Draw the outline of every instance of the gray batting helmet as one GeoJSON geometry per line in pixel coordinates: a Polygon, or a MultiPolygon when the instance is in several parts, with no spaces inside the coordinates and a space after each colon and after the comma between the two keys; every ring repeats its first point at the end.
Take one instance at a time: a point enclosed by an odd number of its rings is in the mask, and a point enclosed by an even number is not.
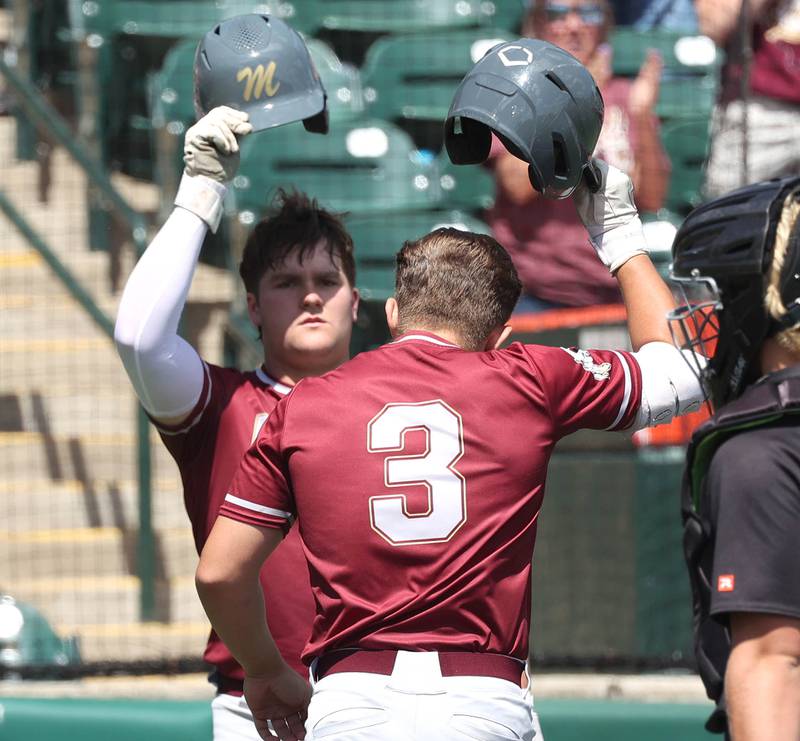
{"type": "Polygon", "coordinates": [[[283,21],[275,17],[258,14],[242,14],[223,21],[213,27],[198,44],[194,65],[195,107],[198,118],[217,106],[224,105],[247,112],[255,131],[266,129],[301,120],[308,131],[327,134],[328,126],[325,90],[302,37],[283,21]]]}
{"type": "Polygon", "coordinates": [[[537,39],[523,38],[516,41],[499,44],[491,49],[476,63],[457,88],[445,124],[445,145],[453,164],[476,164],[484,161],[489,155],[493,131],[512,154],[529,163],[529,178],[535,189],[550,197],[561,198],[570,195],[584,175],[592,189],[599,187],[599,176],[589,162],[603,123],[604,106],[601,94],[591,74],[576,58],[553,44],[537,39]]]}

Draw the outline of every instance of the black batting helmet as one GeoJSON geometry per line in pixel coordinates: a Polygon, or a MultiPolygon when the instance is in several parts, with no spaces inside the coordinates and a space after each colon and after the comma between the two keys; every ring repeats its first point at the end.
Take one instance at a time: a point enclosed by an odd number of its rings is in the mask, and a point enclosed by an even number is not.
{"type": "Polygon", "coordinates": [[[770,282],[777,228],[788,197],[800,203],[800,177],[794,176],[749,185],[700,206],[691,212],[677,232],[673,245],[672,279],[687,292],[687,301],[669,316],[680,325],[680,345],[709,359],[705,367],[697,366],[696,371],[707,393],[717,407],[735,398],[760,375],[759,352],[763,340],[783,330],[800,326],[800,218],[795,221],[790,234],[779,283],[780,298],[787,311],[782,317],[772,318],[765,305],[765,296],[770,282]],[[693,301],[689,294],[700,285],[704,295],[693,301]]]}
{"type": "Polygon", "coordinates": [[[539,39],[523,38],[516,41],[498,44],[476,63],[457,88],[445,124],[445,146],[453,164],[475,164],[485,161],[490,152],[492,131],[496,134],[512,154],[529,163],[529,176],[533,188],[551,197],[562,198],[571,194],[584,175],[588,176],[590,186],[596,188],[600,183],[590,162],[603,122],[604,106],[601,94],[591,74],[575,57],[551,43],[539,39]]]}
{"type": "Polygon", "coordinates": [[[257,14],[242,14],[218,23],[203,37],[198,46],[194,63],[195,107],[198,118],[217,106],[223,105],[247,112],[255,131],[266,129],[301,120],[308,131],[327,134],[328,124],[325,90],[302,37],[283,21],[273,16],[257,14]]]}

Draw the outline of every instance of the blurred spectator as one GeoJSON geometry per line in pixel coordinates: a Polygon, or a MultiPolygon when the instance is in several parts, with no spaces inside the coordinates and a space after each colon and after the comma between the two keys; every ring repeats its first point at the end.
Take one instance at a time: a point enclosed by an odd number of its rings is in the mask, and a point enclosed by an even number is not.
{"type": "MultiPolygon", "coordinates": [[[[637,205],[640,211],[655,211],[662,206],[668,185],[669,163],[661,145],[654,107],[658,97],[662,63],[657,53],[649,54],[636,80],[611,77],[612,50],[606,41],[614,20],[607,0],[536,0],[523,21],[522,34],[549,41],[565,49],[581,61],[594,75],[605,101],[605,120],[595,154],[629,174],[635,184],[637,205]]],[[[537,311],[567,306],[582,306],[621,301],[616,280],[599,264],[586,236],[571,199],[558,201],[542,198],[532,187],[528,179],[527,164],[507,152],[499,140],[495,140],[489,162],[495,173],[497,182],[496,203],[485,215],[496,236],[512,255],[525,290],[516,311],[537,311]]]]}
{"type": "Polygon", "coordinates": [[[714,116],[711,150],[706,176],[706,196],[715,197],[745,184],[797,172],[800,168],[800,9],[800,0],[751,0],[745,8],[740,0],[695,0],[701,30],[726,51],[727,61],[723,68],[719,101],[714,116]]]}
{"type": "Polygon", "coordinates": [[[698,27],[697,17],[692,0],[612,0],[612,6],[617,24],[625,26],[632,26],[639,30],[659,29],[695,33],[698,27]]]}

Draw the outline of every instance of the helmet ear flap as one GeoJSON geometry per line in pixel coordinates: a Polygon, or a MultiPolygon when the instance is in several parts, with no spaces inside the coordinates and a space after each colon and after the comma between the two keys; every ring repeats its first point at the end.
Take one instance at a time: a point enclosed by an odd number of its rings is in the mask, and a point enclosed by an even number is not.
{"type": "Polygon", "coordinates": [[[528,174],[529,180],[534,189],[539,192],[543,192],[545,188],[543,176],[537,165],[533,162],[528,165],[528,174]]]}
{"type": "Polygon", "coordinates": [[[476,120],[460,116],[453,116],[446,121],[445,132],[445,144],[448,155],[453,163],[458,165],[475,164],[483,163],[488,157],[491,149],[491,141],[492,133],[488,126],[476,120]]]}

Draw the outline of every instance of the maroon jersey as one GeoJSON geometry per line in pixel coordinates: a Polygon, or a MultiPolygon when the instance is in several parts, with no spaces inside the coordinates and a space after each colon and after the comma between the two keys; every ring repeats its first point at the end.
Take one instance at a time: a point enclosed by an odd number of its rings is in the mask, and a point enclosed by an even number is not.
{"type": "MultiPolygon", "coordinates": [[[[263,428],[268,416],[291,388],[272,380],[262,369],[244,373],[237,370],[206,364],[206,375],[200,399],[186,420],[174,427],[156,425],[166,446],[178,464],[183,485],[185,506],[191,522],[197,551],[201,551],[211,530],[230,483],[245,452],[263,428]]],[[[308,674],[299,657],[308,639],[315,611],[307,569],[296,527],[269,558],[261,579],[268,605],[268,620],[271,631],[282,654],[289,664],[304,676],[308,674]]],[[[216,634],[212,631],[203,658],[215,666],[223,676],[243,679],[243,670],[216,634]]]]}
{"type": "Polygon", "coordinates": [[[334,648],[429,650],[493,652],[526,659],[528,650],[531,561],[549,458],[557,439],[580,428],[621,429],[631,425],[641,399],[641,374],[635,359],[627,352],[573,350],[520,344],[492,352],[467,352],[429,333],[415,332],[374,351],[361,354],[331,374],[303,380],[276,408],[258,442],[246,453],[220,514],[251,524],[286,529],[296,513],[318,609],[305,661],[334,648]]]}

